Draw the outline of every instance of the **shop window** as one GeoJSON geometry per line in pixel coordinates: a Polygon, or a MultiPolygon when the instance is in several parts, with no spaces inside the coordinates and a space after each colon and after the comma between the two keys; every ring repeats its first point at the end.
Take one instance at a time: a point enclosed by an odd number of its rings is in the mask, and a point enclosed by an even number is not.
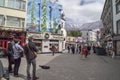
{"type": "Polygon", "coordinates": [[[4,6],[4,1],[6,0],[0,0],[0,6],[4,6]]]}
{"type": "Polygon", "coordinates": [[[118,20],[117,23],[117,33],[120,34],[120,20],[118,20]]]}

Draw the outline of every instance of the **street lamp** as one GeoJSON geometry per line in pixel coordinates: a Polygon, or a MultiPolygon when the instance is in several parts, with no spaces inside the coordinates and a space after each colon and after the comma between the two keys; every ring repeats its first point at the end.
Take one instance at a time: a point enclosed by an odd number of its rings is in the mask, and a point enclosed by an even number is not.
{"type": "Polygon", "coordinates": [[[40,11],[41,3],[38,3],[39,9],[39,27],[38,28],[40,32],[41,23],[40,21],[41,19],[40,17],[41,13],[40,15],[41,9],[40,11]]]}
{"type": "Polygon", "coordinates": [[[49,6],[50,10],[49,10],[50,22],[50,29],[52,26],[51,27],[52,23],[51,24],[52,17],[52,8],[53,7],[49,6]]]}
{"type": "Polygon", "coordinates": [[[49,14],[50,18],[49,16],[50,20],[49,24],[50,26],[50,31],[52,27],[52,14],[53,8],[54,10],[56,6],[55,5],[57,1],[58,3],[58,0],[47,0],[51,2],[52,2],[53,6],[54,7],[50,6],[49,7],[49,14]]]}

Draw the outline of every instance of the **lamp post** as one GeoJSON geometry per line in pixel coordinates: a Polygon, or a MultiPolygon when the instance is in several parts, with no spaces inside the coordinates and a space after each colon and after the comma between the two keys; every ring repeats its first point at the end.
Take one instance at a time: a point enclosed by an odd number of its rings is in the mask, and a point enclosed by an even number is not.
{"type": "Polygon", "coordinates": [[[38,3],[39,9],[39,27],[38,28],[40,32],[41,23],[40,20],[42,19],[40,17],[41,13],[40,15],[41,10],[40,12],[41,3],[38,3]]]}
{"type": "Polygon", "coordinates": [[[49,6],[50,11],[49,9],[50,22],[49,24],[50,26],[51,29],[52,27],[52,14],[53,8],[54,10],[56,6],[55,5],[57,1],[58,3],[58,0],[47,0],[53,3],[53,6],[49,6]]]}
{"type": "Polygon", "coordinates": [[[49,11],[50,21],[49,25],[50,23],[50,29],[52,26],[52,22],[51,24],[52,18],[52,8],[53,7],[49,6],[50,10],[49,11]]]}

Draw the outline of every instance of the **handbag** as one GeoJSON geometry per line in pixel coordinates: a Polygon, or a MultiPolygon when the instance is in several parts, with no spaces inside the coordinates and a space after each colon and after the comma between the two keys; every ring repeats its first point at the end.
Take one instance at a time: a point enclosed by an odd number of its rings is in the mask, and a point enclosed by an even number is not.
{"type": "Polygon", "coordinates": [[[35,59],[37,56],[37,52],[33,51],[29,48],[28,43],[27,46],[30,52],[33,56],[35,59]]]}

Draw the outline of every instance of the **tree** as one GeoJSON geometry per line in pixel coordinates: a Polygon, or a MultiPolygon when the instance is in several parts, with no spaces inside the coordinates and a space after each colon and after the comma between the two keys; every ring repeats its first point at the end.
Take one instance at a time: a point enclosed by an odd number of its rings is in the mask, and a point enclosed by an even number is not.
{"type": "Polygon", "coordinates": [[[76,37],[80,37],[82,34],[80,30],[69,30],[71,31],[67,31],[67,35],[69,36],[76,37]]]}

